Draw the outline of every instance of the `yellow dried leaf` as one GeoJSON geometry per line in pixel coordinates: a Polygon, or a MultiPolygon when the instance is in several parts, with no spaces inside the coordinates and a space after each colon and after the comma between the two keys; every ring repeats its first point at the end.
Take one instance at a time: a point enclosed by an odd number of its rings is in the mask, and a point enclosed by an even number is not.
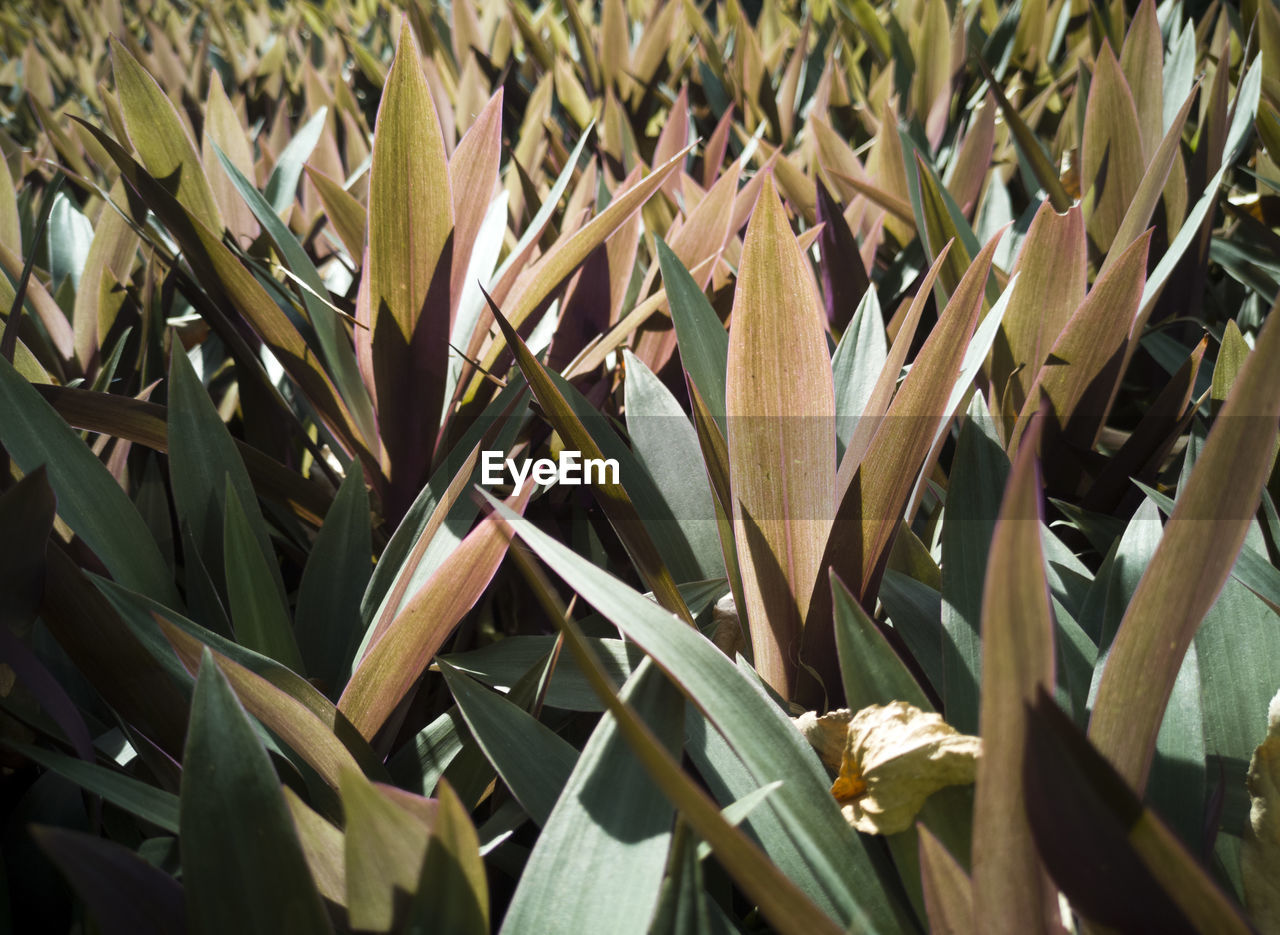
{"type": "Polygon", "coordinates": [[[1261,932],[1280,932],[1280,692],[1269,704],[1267,737],[1256,749],[1251,760],[1247,781],[1251,802],[1250,814],[1241,856],[1241,866],[1245,899],[1253,921],[1261,932]]]}
{"type": "Polygon", "coordinates": [[[892,834],[907,830],[930,794],[946,786],[973,783],[981,747],[980,738],[959,733],[937,714],[926,712],[899,700],[883,706],[870,706],[859,711],[848,724],[846,744],[832,793],[842,805],[842,812],[853,827],[866,833],[892,834]]]}
{"type": "Polygon", "coordinates": [[[839,769],[847,746],[849,725],[853,718],[853,712],[848,709],[839,709],[820,716],[813,712],[807,712],[792,720],[797,728],[815,750],[824,765],[833,770],[839,769]]]}

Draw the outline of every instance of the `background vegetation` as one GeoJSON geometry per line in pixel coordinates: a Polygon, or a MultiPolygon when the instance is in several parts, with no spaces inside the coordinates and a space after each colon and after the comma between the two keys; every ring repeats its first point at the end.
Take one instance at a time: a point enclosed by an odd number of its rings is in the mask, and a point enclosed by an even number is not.
{"type": "Polygon", "coordinates": [[[485,3],[19,2],[0,9],[0,530],[0,712],[5,820],[0,926],[12,931],[829,932],[1280,931],[1280,711],[1266,712],[1280,685],[1279,329],[1269,312],[1280,291],[1280,12],[1274,4],[1033,0],[708,4],[627,0],[485,3]],[[833,750],[811,748],[791,716],[904,702],[982,740],[975,778],[932,791],[929,747],[897,733],[875,762],[838,721],[833,750]],[[619,459],[620,485],[480,490],[479,452],[549,457],[566,448],[619,459]]]}

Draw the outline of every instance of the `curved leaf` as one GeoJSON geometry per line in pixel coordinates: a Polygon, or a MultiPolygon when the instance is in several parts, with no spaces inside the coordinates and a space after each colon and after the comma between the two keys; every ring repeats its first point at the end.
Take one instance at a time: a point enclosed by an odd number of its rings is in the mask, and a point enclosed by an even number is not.
{"type": "Polygon", "coordinates": [[[1184,655],[1200,623],[1226,581],[1242,545],[1274,459],[1280,403],[1280,316],[1271,314],[1261,330],[1253,352],[1245,362],[1170,517],[1162,539],[1135,592],[1119,628],[1100,682],[1089,730],[1090,738],[1129,783],[1139,790],[1145,786],[1161,718],[1184,655]]]}

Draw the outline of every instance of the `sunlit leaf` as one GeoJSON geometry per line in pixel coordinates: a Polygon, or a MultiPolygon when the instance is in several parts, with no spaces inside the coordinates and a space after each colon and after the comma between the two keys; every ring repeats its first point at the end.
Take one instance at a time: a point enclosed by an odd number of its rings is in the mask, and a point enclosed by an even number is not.
{"type": "MultiPolygon", "coordinates": [[[[366,738],[372,738],[426,668],[432,657],[485,590],[506,553],[508,539],[495,517],[486,517],[457,547],[400,611],[385,631],[366,651],[341,696],[339,708],[366,738]]],[[[522,511],[535,487],[531,482],[509,502],[522,511]]]]}
{"type": "Polygon", "coordinates": [[[765,681],[786,697],[792,692],[795,653],[819,570],[835,499],[834,397],[820,301],[771,181],[766,180],[747,232],[735,297],[726,382],[728,437],[735,532],[755,664],[765,681]],[[785,332],[778,330],[778,312],[785,307],[791,319],[785,332]]]}
{"type": "Polygon", "coordinates": [[[221,231],[222,220],[191,136],[171,102],[154,80],[120,42],[112,39],[111,58],[121,107],[131,140],[149,173],[164,184],[169,184],[172,195],[202,223],[213,230],[221,231]]]}

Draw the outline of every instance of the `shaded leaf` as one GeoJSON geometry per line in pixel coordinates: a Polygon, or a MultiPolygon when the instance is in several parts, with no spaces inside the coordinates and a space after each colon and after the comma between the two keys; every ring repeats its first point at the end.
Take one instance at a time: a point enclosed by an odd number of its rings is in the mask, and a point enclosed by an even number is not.
{"type": "Polygon", "coordinates": [[[1188,645],[1227,578],[1244,539],[1274,457],[1280,402],[1280,331],[1269,318],[1258,337],[1255,349],[1244,365],[1169,520],[1160,543],[1129,604],[1102,676],[1090,724],[1090,737],[1129,783],[1144,788],[1161,716],[1188,645]]]}
{"type": "Polygon", "coordinates": [[[362,473],[353,465],[340,487],[312,548],[299,586],[295,616],[297,642],[308,672],[327,686],[326,692],[331,698],[337,696],[347,677],[360,628],[360,603],[372,570],[371,558],[373,553],[370,528],[370,507],[362,473]]]}
{"type": "Polygon", "coordinates": [[[108,471],[70,427],[18,372],[8,360],[0,360],[0,441],[19,468],[27,474],[45,463],[49,483],[57,497],[58,513],[96,554],[116,579],[127,586],[174,605],[180,603],[169,570],[142,517],[108,471]]]}
{"type": "Polygon", "coordinates": [[[967,874],[932,833],[925,829],[920,830],[920,860],[923,890],[931,931],[937,935],[962,935],[974,930],[971,883],[967,874]]]}
{"type": "Polygon", "coordinates": [[[441,659],[438,664],[471,732],[500,776],[531,818],[540,825],[545,824],[578,759],[578,751],[548,728],[512,702],[477,686],[471,679],[441,659]]]}
{"type": "Polygon", "coordinates": [[[276,775],[230,685],[205,649],[199,669],[183,766],[180,840],[188,926],[192,932],[224,933],[228,931],[275,933],[283,931],[327,932],[331,929],[306,863],[276,775]],[[228,891],[236,894],[234,901],[227,898],[228,891]]]}
{"type": "Polygon", "coordinates": [[[249,648],[275,659],[295,671],[302,671],[302,662],[287,609],[278,590],[274,586],[272,570],[278,570],[272,553],[264,555],[259,549],[245,512],[229,476],[226,480],[224,558],[228,601],[238,640],[249,648]]]}
{"type": "Polygon", "coordinates": [[[187,931],[184,915],[183,887],[172,877],[148,863],[124,846],[105,839],[62,828],[35,826],[31,831],[37,843],[69,880],[80,898],[84,900],[100,931],[107,935],[178,935],[187,931]]]}
{"type": "Polygon", "coordinates": [[[1024,783],[1028,791],[1027,812],[1039,851],[1072,905],[1093,922],[1122,929],[1154,925],[1164,932],[1214,931],[1244,933],[1251,930],[1236,909],[1158,818],[1145,808],[1127,784],[1042,690],[1033,706],[1028,705],[1024,783]],[[1105,855],[1105,860],[1079,860],[1081,854],[1105,855]]]}
{"type": "Polygon", "coordinates": [[[982,607],[983,656],[981,696],[983,755],[979,763],[974,811],[973,866],[973,914],[991,931],[1022,933],[1054,931],[1056,900],[1039,860],[1024,809],[1027,793],[1022,774],[1027,723],[1026,705],[1036,697],[1037,690],[1054,686],[1053,620],[1040,537],[1042,510],[1039,466],[1036,451],[1042,416],[1036,419],[1014,463],[991,542],[982,607]]]}

